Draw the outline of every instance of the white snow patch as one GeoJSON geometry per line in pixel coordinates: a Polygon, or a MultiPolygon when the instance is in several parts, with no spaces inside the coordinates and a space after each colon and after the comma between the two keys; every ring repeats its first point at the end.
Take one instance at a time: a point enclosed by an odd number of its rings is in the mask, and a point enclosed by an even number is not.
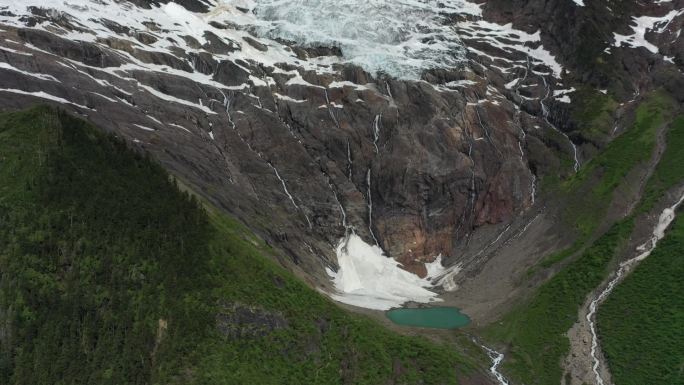
{"type": "Polygon", "coordinates": [[[151,120],[160,125],[163,125],[163,122],[162,122],[158,119],[153,116],[149,115],[147,115],[147,118],[151,120]]]}
{"type": "Polygon", "coordinates": [[[440,253],[433,262],[425,263],[425,268],[426,266],[427,272],[426,279],[430,280],[439,276],[445,271],[445,269],[442,264],[442,256],[440,253]]]}
{"type": "Polygon", "coordinates": [[[160,99],[181,104],[199,109],[203,111],[208,114],[217,114],[207,107],[200,104],[193,103],[189,101],[172,96],[157,90],[154,88],[143,84],[139,84],[138,86],[153,95],[160,99]]]}
{"type": "Polygon", "coordinates": [[[17,68],[5,62],[0,62],[0,69],[3,69],[12,71],[28,76],[42,80],[57,82],[61,82],[53,76],[48,74],[36,73],[25,71],[17,68]]]}
{"type": "Polygon", "coordinates": [[[168,123],[168,125],[174,127],[182,129],[189,133],[191,133],[191,131],[184,127],[180,125],[173,123],[168,123]]]}
{"type": "Polygon", "coordinates": [[[568,89],[557,89],[553,91],[553,95],[554,97],[570,93],[574,92],[577,90],[573,87],[572,87],[568,89]]]}
{"type": "MultiPolygon", "coordinates": [[[[483,42],[506,52],[518,51],[527,55],[534,61],[542,64],[551,69],[555,77],[560,77],[563,69],[561,65],[549,51],[545,49],[541,43],[540,30],[532,34],[513,28],[512,23],[502,25],[482,20],[475,20],[473,21],[466,21],[457,23],[458,28],[464,39],[483,42]]],[[[487,55],[494,59],[509,61],[511,60],[487,55]]],[[[473,49],[468,47],[468,50],[478,53],[473,49]]]]}
{"type": "Polygon", "coordinates": [[[633,17],[633,23],[637,25],[631,27],[635,34],[629,35],[622,35],[614,32],[614,46],[619,47],[623,45],[635,48],[639,47],[643,47],[655,54],[659,53],[659,48],[653,44],[646,40],[645,34],[648,32],[661,33],[665,31],[674,18],[684,13],[684,9],[673,10],[661,17],[643,16],[637,17],[633,17]]]}
{"type": "Polygon", "coordinates": [[[356,90],[369,90],[371,89],[367,86],[363,85],[354,83],[349,81],[332,81],[328,86],[328,88],[336,88],[351,87],[355,89],[356,90]]]}
{"type": "Polygon", "coordinates": [[[16,50],[8,47],[0,46],[0,50],[16,54],[27,56],[33,56],[33,54],[16,50]]]}
{"type": "Polygon", "coordinates": [[[511,89],[517,85],[520,79],[518,78],[516,78],[511,81],[505,84],[505,88],[507,89],[511,89]]]}
{"type": "Polygon", "coordinates": [[[301,100],[299,99],[295,99],[289,96],[280,94],[278,93],[273,93],[274,96],[279,99],[282,100],[295,103],[303,103],[307,101],[306,99],[301,100]]]}
{"type": "Polygon", "coordinates": [[[72,102],[66,99],[49,94],[43,91],[39,91],[33,92],[29,91],[25,91],[17,89],[6,89],[2,88],[0,91],[12,93],[32,96],[57,102],[65,104],[70,104],[76,106],[80,108],[91,110],[89,107],[72,102]]]}
{"type": "Polygon", "coordinates": [[[155,130],[155,129],[142,125],[136,124],[132,124],[135,126],[146,131],[149,131],[154,132],[155,130]]]}
{"type": "MultiPolygon", "coordinates": [[[[386,310],[400,306],[404,303],[410,301],[423,303],[441,301],[436,294],[428,289],[433,287],[429,280],[421,278],[401,268],[399,263],[393,259],[386,256],[380,247],[368,244],[355,234],[351,234],[346,238],[341,239],[336,249],[339,268],[337,272],[327,269],[336,289],[336,293],[331,293],[330,296],[337,301],[360,307],[379,310],[386,310]]],[[[433,265],[429,268],[435,271],[437,267],[433,265]]]]}
{"type": "Polygon", "coordinates": [[[96,95],[109,101],[114,103],[118,103],[118,100],[114,99],[102,94],[96,92],[90,91],[89,93],[96,95]]]}
{"type": "Polygon", "coordinates": [[[453,88],[460,87],[467,87],[471,85],[475,85],[478,83],[472,80],[471,80],[463,79],[465,80],[460,80],[452,81],[445,83],[444,82],[444,86],[453,88]]]}

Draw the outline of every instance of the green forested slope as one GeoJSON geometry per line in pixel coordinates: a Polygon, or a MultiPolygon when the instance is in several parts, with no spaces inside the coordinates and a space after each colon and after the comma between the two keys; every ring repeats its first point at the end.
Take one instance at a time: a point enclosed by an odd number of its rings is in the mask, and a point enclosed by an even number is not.
{"type": "Polygon", "coordinates": [[[232,220],[212,211],[206,212],[193,197],[181,192],[157,164],[127,149],[124,143],[102,134],[84,122],[50,108],[40,107],[28,111],[0,114],[0,384],[72,384],[185,383],[252,384],[349,383],[360,384],[403,383],[452,384],[474,372],[474,366],[453,348],[391,333],[367,318],[346,313],[263,256],[271,251],[232,220]]]}
{"type": "Polygon", "coordinates": [[[597,324],[601,338],[602,349],[607,359],[614,383],[618,385],[639,385],[643,384],[664,385],[684,385],[684,220],[680,217],[675,221],[665,237],[649,257],[640,264],[611,294],[599,308],[597,324]]]}
{"type": "MultiPolygon", "coordinates": [[[[684,221],[681,217],[684,213],[680,208],[676,220],[651,255],[620,283],[598,310],[597,323],[603,351],[607,359],[614,383],[618,385],[663,384],[673,385],[684,384],[684,221]]],[[[650,210],[666,191],[684,181],[684,117],[679,116],[668,131],[666,149],[654,173],[649,180],[640,211],[650,210]]]]}
{"type": "Polygon", "coordinates": [[[636,111],[634,123],[625,132],[608,144],[603,151],[582,167],[578,174],[556,186],[556,192],[562,196],[566,208],[564,218],[578,235],[578,240],[572,248],[547,257],[540,267],[548,267],[582,249],[578,256],[550,279],[540,286],[532,296],[515,307],[498,322],[491,325],[484,333],[491,339],[508,345],[508,354],[503,364],[503,371],[517,383],[546,385],[560,383],[563,372],[561,361],[568,353],[570,346],[566,333],[577,320],[579,307],[586,301],[588,294],[608,276],[610,262],[631,233],[634,225],[633,215],[613,224],[610,230],[593,240],[591,238],[601,222],[615,191],[632,169],[648,161],[655,147],[657,129],[669,119],[673,109],[672,102],[664,92],[654,92],[645,99],[636,111]]]}

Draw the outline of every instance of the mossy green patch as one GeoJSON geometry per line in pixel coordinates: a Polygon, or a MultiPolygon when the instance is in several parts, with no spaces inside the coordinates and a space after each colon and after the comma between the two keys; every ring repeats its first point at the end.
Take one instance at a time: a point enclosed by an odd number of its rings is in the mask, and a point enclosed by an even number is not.
{"type": "Polygon", "coordinates": [[[648,161],[653,153],[658,128],[664,124],[673,107],[673,102],[665,93],[655,92],[647,97],[638,107],[633,125],[606,147],[604,151],[599,154],[589,162],[573,177],[561,184],[560,189],[568,203],[565,217],[581,236],[587,236],[594,230],[602,218],[615,190],[634,167],[641,163],[648,161]]]}
{"type": "Polygon", "coordinates": [[[573,118],[578,124],[577,129],[584,138],[600,147],[606,144],[613,129],[613,114],[618,104],[610,95],[602,93],[592,88],[584,86],[580,88],[572,94],[573,102],[571,106],[573,109],[573,118]]]}

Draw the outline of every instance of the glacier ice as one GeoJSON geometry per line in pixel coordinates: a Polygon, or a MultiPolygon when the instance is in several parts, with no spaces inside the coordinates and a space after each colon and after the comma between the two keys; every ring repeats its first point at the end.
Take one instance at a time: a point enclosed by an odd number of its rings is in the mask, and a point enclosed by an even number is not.
{"type": "Polygon", "coordinates": [[[433,0],[306,0],[224,0],[224,4],[249,10],[246,14],[254,17],[249,21],[249,17],[241,18],[241,23],[261,37],[278,38],[293,41],[304,46],[318,46],[339,47],[346,61],[356,64],[373,73],[386,73],[397,78],[417,79],[425,69],[454,67],[464,63],[466,51],[453,26],[446,22],[449,16],[456,14],[479,15],[481,11],[478,5],[462,0],[448,0],[440,2],[433,0]]]}

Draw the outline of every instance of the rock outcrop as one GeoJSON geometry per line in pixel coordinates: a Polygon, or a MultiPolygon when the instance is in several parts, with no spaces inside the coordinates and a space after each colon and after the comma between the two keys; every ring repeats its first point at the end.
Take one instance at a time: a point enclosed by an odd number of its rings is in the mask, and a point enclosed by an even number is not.
{"type": "MultiPolygon", "coordinates": [[[[292,265],[314,285],[329,286],[324,267],[335,267],[334,246],[349,230],[378,245],[410,271],[424,277],[426,263],[442,253],[452,264],[460,261],[459,249],[479,227],[507,222],[535,204],[537,181],[545,175],[573,173],[571,168],[561,167],[564,159],[581,165],[584,153],[562,129],[571,125],[563,114],[573,82],[588,81],[599,87],[608,80],[594,77],[575,56],[583,47],[563,44],[571,34],[589,35],[595,23],[605,23],[606,12],[574,22],[574,13],[591,14],[598,4],[579,9],[569,1],[490,1],[479,6],[485,11],[449,15],[449,21],[469,50],[459,66],[425,71],[420,80],[404,80],[369,72],[342,59],[339,47],[300,47],[292,42],[262,38],[230,22],[246,10],[202,1],[175,1],[90,2],[83,0],[46,7],[8,6],[0,13],[0,107],[17,109],[36,102],[59,103],[150,153],[183,182],[221,208],[234,215],[291,259],[292,265]]],[[[657,63],[665,80],[672,70],[664,56],[681,63],[683,42],[668,44],[673,27],[661,27],[669,33],[658,36],[663,54],[634,56],[614,47],[612,53],[628,73],[635,67],[657,63]]],[[[608,25],[623,29],[633,7],[626,7],[608,25]]],[[[640,90],[621,83],[614,88],[624,95],[640,90]]]]}

